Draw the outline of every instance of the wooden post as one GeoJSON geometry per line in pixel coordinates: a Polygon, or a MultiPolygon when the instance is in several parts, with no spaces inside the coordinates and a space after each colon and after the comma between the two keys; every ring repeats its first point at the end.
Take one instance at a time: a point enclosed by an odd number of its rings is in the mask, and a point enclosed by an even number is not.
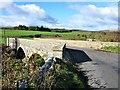
{"type": "Polygon", "coordinates": [[[6,40],[5,29],[4,31],[4,36],[3,34],[4,41],[5,46],[6,44],[6,40]]]}

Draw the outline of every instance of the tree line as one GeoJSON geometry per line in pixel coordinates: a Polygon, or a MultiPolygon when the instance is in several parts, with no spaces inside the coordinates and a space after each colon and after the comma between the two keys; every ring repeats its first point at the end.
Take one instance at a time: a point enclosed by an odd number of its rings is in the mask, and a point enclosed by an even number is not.
{"type": "Polygon", "coordinates": [[[46,31],[51,32],[51,30],[50,29],[43,26],[38,27],[40,26],[31,26],[19,25],[20,26],[8,27],[3,27],[0,29],[11,30],[25,30],[38,31],[46,31]]]}
{"type": "Polygon", "coordinates": [[[23,30],[36,31],[42,31],[53,32],[57,32],[62,33],[76,31],[80,31],[78,30],[69,30],[64,28],[62,29],[57,28],[53,29],[47,28],[43,26],[38,27],[40,26],[31,26],[19,25],[20,26],[8,27],[1,27],[1,29],[10,30],[23,30]]]}

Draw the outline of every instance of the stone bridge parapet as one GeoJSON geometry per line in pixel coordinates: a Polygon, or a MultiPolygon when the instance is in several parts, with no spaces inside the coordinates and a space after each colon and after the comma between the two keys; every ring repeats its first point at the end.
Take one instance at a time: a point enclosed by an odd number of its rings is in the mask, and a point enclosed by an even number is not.
{"type": "MultiPolygon", "coordinates": [[[[46,58],[50,57],[51,56],[57,57],[58,58],[62,58],[62,50],[65,43],[66,43],[66,46],[69,47],[69,46],[72,47],[87,48],[99,49],[104,46],[118,46],[118,42],[103,42],[87,41],[71,40],[65,40],[49,39],[42,39],[34,38],[33,40],[25,39],[20,39],[19,37],[20,45],[17,47],[22,47],[25,53],[26,57],[30,57],[33,53],[37,53],[46,58]]],[[[10,42],[9,44],[12,48],[12,42],[13,38],[10,38],[9,41],[10,42]]]]}

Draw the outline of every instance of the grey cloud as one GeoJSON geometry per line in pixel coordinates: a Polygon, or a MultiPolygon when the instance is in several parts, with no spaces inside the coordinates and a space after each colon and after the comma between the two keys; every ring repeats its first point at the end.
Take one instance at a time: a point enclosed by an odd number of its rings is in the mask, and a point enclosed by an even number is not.
{"type": "Polygon", "coordinates": [[[57,24],[59,22],[50,16],[48,15],[47,14],[45,18],[41,18],[42,21],[53,24],[57,24]]]}

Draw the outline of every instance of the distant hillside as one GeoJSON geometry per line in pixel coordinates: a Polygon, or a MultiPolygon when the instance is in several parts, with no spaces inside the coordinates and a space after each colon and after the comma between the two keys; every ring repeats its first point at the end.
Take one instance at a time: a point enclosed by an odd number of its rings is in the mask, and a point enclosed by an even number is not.
{"type": "Polygon", "coordinates": [[[120,32],[120,30],[101,30],[101,32],[120,32]]]}
{"type": "Polygon", "coordinates": [[[63,32],[61,31],[66,32],[70,32],[74,31],[81,32],[90,32],[88,30],[76,29],[66,29],[62,28],[64,29],[55,28],[50,30],[52,31],[59,32],[63,32]]]}

